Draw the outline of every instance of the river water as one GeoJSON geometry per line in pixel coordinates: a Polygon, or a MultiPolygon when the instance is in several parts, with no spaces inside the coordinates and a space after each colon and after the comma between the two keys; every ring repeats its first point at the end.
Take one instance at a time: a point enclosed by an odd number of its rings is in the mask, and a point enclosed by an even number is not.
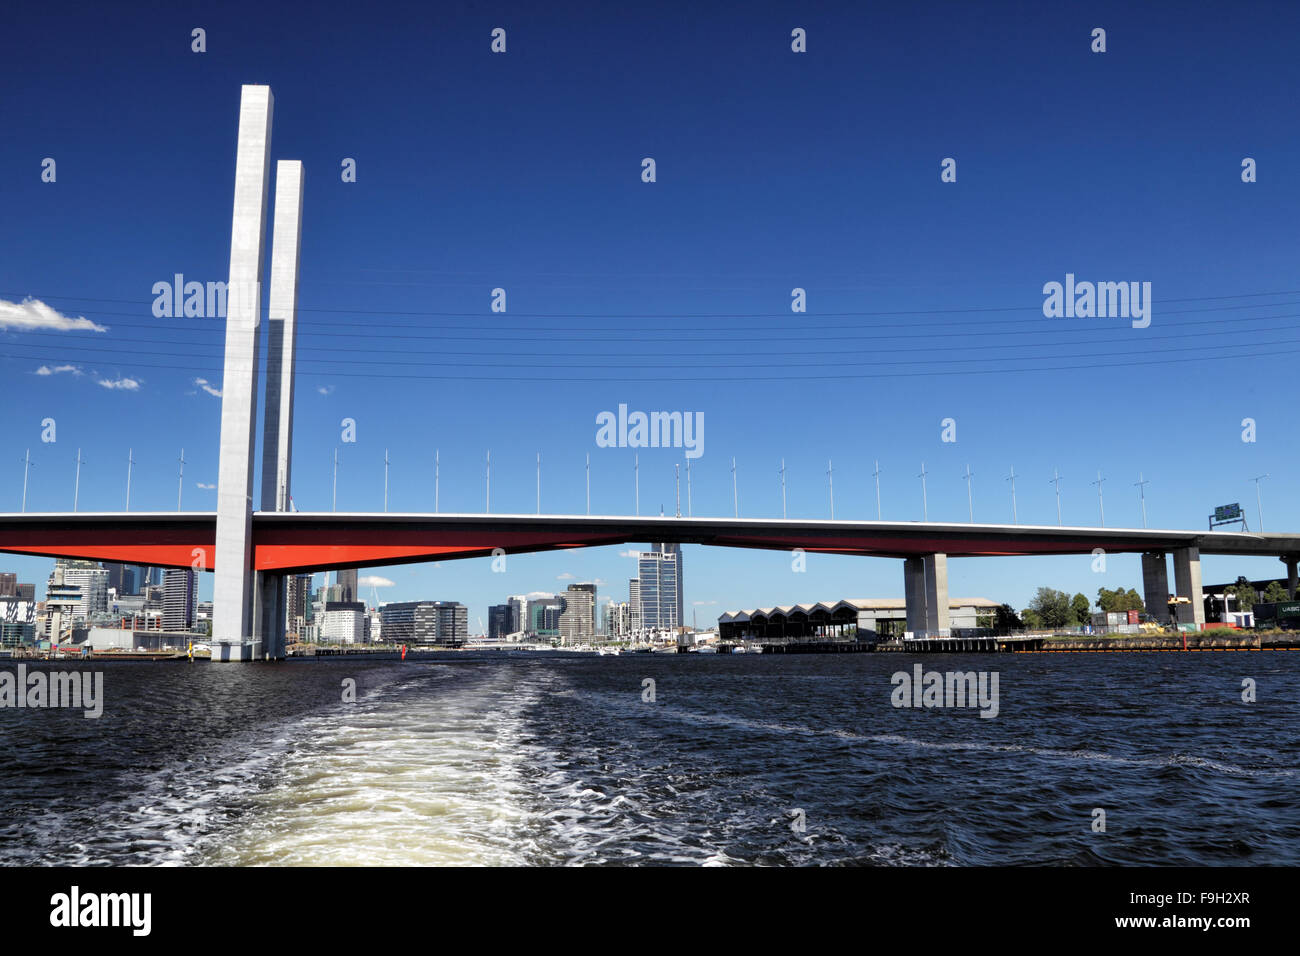
{"type": "Polygon", "coordinates": [[[1297,744],[1300,652],[998,655],[705,656],[486,652],[431,655],[401,661],[328,659],[262,664],[52,662],[31,668],[103,670],[105,705],[99,720],[71,710],[0,709],[0,864],[318,864],[947,865],[990,864],[1300,864],[1297,744]],[[892,675],[918,663],[928,671],[997,671],[998,714],[984,719],[977,708],[896,708],[892,675]],[[1255,681],[1256,702],[1242,701],[1244,678],[1255,681]],[[343,701],[347,683],[355,681],[355,702],[343,701]]]}

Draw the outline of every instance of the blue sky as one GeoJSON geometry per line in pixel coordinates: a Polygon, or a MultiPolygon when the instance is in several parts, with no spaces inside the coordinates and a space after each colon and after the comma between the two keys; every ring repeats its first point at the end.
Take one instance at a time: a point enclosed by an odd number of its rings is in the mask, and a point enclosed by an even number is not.
{"type": "MultiPolygon", "coordinates": [[[[0,508],[19,509],[25,449],[34,457],[28,510],[71,508],[77,447],[82,449],[81,510],[122,508],[128,447],[136,458],[132,508],[174,508],[177,454],[185,447],[185,507],[213,508],[221,402],[195,380],[220,389],[221,318],[154,318],[154,282],[226,279],[239,85],[267,82],[275,95],[273,157],[301,159],[306,169],[293,496],[301,510],[329,510],[334,449],[340,449],[339,509],[381,509],[384,449],[392,458],[391,510],[433,510],[433,451],[440,452],[442,510],[483,510],[485,452],[492,450],[492,511],[535,511],[535,454],[543,453],[543,511],[584,511],[584,456],[591,454],[593,512],[628,513],[633,507],[632,450],[597,448],[595,415],[618,408],[702,412],[705,455],[692,464],[695,514],[732,512],[730,458],[736,456],[742,515],[780,515],[779,460],[786,458],[789,516],[828,516],[827,459],[833,459],[836,517],[875,517],[873,460],[881,461],[884,517],[919,520],[923,461],[932,520],[967,520],[966,465],[973,469],[976,519],[1009,520],[1012,465],[1022,523],[1055,523],[1053,468],[1061,469],[1064,523],[1097,524],[1096,472],[1103,472],[1107,525],[1141,525],[1136,480],[1146,476],[1150,526],[1199,528],[1214,505],[1240,500],[1257,527],[1253,477],[1262,474],[1266,529],[1296,528],[1296,455],[1287,374],[1300,354],[1300,281],[1297,277],[1296,7],[1282,4],[1186,10],[1182,5],[931,4],[921,10],[749,3],[647,10],[617,5],[412,5],[320,6],[306,19],[259,4],[219,3],[134,12],[55,4],[6,13],[0,106],[8,136],[0,157],[0,302],[34,298],[106,332],[0,330],[0,402],[8,413],[9,463],[0,468],[0,508]],[[1045,319],[1042,286],[1073,272],[1080,280],[1152,282],[1151,327],[1111,318],[1045,319]],[[341,419],[357,420],[357,443],[339,444],[341,419]],[[790,312],[792,288],[807,289],[808,312],[790,312]],[[507,53],[489,51],[493,27],[507,30],[507,53]],[[507,289],[507,313],[489,311],[494,287],[507,289]],[[807,53],[790,51],[792,28],[807,30],[807,53]],[[1242,158],[1257,160],[1258,182],[1241,182],[1242,158]],[[191,53],[192,28],[206,29],[207,53],[191,53]],[[1107,52],[1090,52],[1092,28],[1106,29],[1107,52]],[[939,181],[944,157],[957,160],[957,182],[939,181]],[[357,160],[357,182],[341,182],[342,158],[357,160]],[[657,182],[641,182],[642,158],[655,158],[657,182]],[[957,442],[941,442],[942,419],[956,419],[957,442]],[[57,420],[57,442],[40,442],[45,417],[57,420]],[[56,159],[57,181],[41,182],[43,158],[56,159]],[[1242,419],[1256,420],[1256,442],[1242,442],[1242,419]]],[[[898,561],[817,557],[795,575],[788,555],[686,549],[686,598],[704,621],[726,607],[902,594],[898,561]]],[[[475,618],[511,593],[563,589],[570,574],[621,600],[635,565],[613,549],[511,558],[503,575],[481,560],[375,570],[395,583],[380,599],[461,599],[475,618]]],[[[1113,558],[1101,575],[1085,557],[952,561],[951,592],[1025,604],[1039,584],[1095,595],[1098,587],[1140,586],[1137,557],[1113,558]]],[[[640,452],[641,513],[672,512],[678,449],[640,452]]],[[[1277,561],[1206,558],[1206,580],[1280,573],[1277,561]]],[[[0,564],[42,584],[51,562],[5,556],[0,564]]]]}

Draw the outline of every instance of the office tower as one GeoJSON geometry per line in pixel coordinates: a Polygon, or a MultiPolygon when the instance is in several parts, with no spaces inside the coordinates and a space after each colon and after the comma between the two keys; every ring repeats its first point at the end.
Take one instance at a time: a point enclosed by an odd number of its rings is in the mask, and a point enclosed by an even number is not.
{"type": "Polygon", "coordinates": [[[567,602],[565,598],[554,595],[548,595],[529,600],[528,605],[526,630],[531,634],[540,637],[556,637],[560,635],[559,625],[567,602]]]}
{"type": "Polygon", "coordinates": [[[188,568],[171,568],[166,571],[163,578],[163,612],[162,621],[163,629],[167,631],[188,631],[194,628],[197,618],[198,592],[198,576],[195,570],[188,568]]]}
{"type": "Polygon", "coordinates": [[[646,630],[675,629],[680,625],[677,602],[679,593],[677,554],[670,552],[642,552],[639,558],[639,587],[640,627],[646,630]]]}
{"type": "Polygon", "coordinates": [[[108,572],[96,562],[61,558],[56,562],[56,567],[61,566],[63,571],[62,580],[65,585],[79,587],[82,593],[82,599],[74,612],[74,616],[81,621],[93,615],[106,613],[108,609],[107,599],[108,579],[108,572]]]}
{"type": "Polygon", "coordinates": [[[596,592],[596,585],[592,583],[569,584],[566,595],[566,605],[559,622],[561,641],[567,645],[589,643],[595,635],[594,619],[596,592]]]}
{"type": "Polygon", "coordinates": [[[311,574],[296,574],[286,577],[286,636],[299,637],[303,628],[309,620],[309,595],[311,584],[311,574]]]}
{"type": "Polygon", "coordinates": [[[510,628],[510,633],[519,633],[527,630],[527,610],[528,600],[525,595],[509,596],[508,603],[511,609],[510,628]]]}
{"type": "Polygon", "coordinates": [[[416,601],[412,602],[392,602],[384,605],[380,612],[382,632],[386,642],[413,645],[461,646],[468,641],[468,609],[457,602],[437,601],[416,601]]]}
{"type": "Polygon", "coordinates": [[[673,600],[673,618],[675,622],[674,626],[681,626],[685,624],[685,611],[683,597],[683,584],[684,578],[681,547],[678,543],[661,542],[654,545],[654,550],[662,554],[673,556],[675,563],[675,592],[672,596],[673,600]]]}
{"type": "Polygon", "coordinates": [[[641,621],[640,588],[640,583],[638,578],[629,579],[629,624],[632,635],[638,636],[642,626],[641,621]]]}
{"type": "Polygon", "coordinates": [[[0,598],[13,597],[17,597],[17,577],[16,573],[0,573],[0,598]]]}
{"type": "Polygon", "coordinates": [[[365,642],[369,634],[369,616],[363,602],[348,601],[326,602],[319,630],[320,638],[323,642],[352,644],[365,642]]]}
{"type": "Polygon", "coordinates": [[[488,640],[502,640],[511,632],[511,604],[492,605],[488,609],[488,640]]]}
{"type": "Polygon", "coordinates": [[[66,583],[64,579],[65,569],[62,561],[57,561],[49,579],[40,630],[41,636],[55,643],[61,640],[64,633],[71,625],[83,601],[82,589],[76,585],[66,583]]]}
{"type": "Polygon", "coordinates": [[[338,600],[349,602],[358,600],[357,591],[357,581],[358,573],[356,569],[349,569],[336,571],[336,584],[342,588],[341,596],[338,600]]]}

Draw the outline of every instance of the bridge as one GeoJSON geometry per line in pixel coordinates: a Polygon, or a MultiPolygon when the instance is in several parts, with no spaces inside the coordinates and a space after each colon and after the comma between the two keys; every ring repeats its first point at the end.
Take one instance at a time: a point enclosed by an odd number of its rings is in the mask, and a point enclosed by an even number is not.
{"type": "Polygon", "coordinates": [[[1167,555],[1173,555],[1177,594],[1193,599],[1177,613],[1202,623],[1200,554],[1276,555],[1287,563],[1290,592],[1295,595],[1300,535],[918,522],[820,521],[733,518],[290,512],[290,500],[299,261],[304,181],[301,161],[277,161],[270,269],[264,269],[273,103],[269,86],[242,86],[235,169],[216,512],[0,514],[0,552],[203,569],[214,573],[213,661],[275,659],[285,655],[285,579],[298,572],[654,541],[899,558],[903,560],[908,630],[943,635],[949,628],[947,557],[1141,552],[1146,605],[1160,617],[1167,613],[1167,555]],[[254,510],[256,422],[263,337],[267,348],[260,509],[254,510]],[[266,335],[261,331],[262,277],[269,271],[266,335]]]}
{"type": "MultiPolygon", "coordinates": [[[[1174,556],[1175,592],[1192,600],[1178,611],[1186,623],[1204,623],[1200,555],[1277,556],[1286,563],[1290,594],[1296,594],[1300,536],[1292,534],[959,523],[743,518],[538,515],[461,513],[252,512],[250,573],[277,582],[294,573],[560,550],[658,540],[713,546],[903,559],[908,630],[943,634],[948,628],[947,558],[1140,553],[1142,557],[1145,604],[1154,615],[1166,620],[1168,587],[1167,555],[1174,556]]],[[[217,512],[105,513],[0,513],[0,552],[220,571],[217,512]]],[[[269,621],[264,656],[273,656],[277,622],[269,621]]]]}

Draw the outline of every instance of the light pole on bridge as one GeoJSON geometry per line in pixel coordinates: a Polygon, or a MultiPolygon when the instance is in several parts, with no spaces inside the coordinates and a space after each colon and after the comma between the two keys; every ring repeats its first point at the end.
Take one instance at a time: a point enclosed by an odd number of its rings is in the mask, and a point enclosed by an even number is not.
{"type": "Polygon", "coordinates": [[[1145,505],[1145,490],[1144,486],[1149,483],[1149,480],[1145,480],[1143,475],[1140,471],[1139,482],[1135,483],[1140,489],[1141,513],[1142,511],[1143,529],[1147,528],[1147,515],[1145,505]]]}
{"type": "Polygon", "coordinates": [[[1016,500],[1014,466],[1011,466],[1010,475],[1004,480],[1008,480],[1011,484],[1011,493],[1013,512],[1013,524],[1018,524],[1018,520],[1016,500]]]}
{"type": "Polygon", "coordinates": [[[1259,523],[1260,531],[1264,532],[1264,525],[1262,511],[1262,501],[1260,495],[1260,489],[1259,482],[1271,476],[1267,473],[1261,476],[1258,476],[1252,479],[1256,484],[1257,498],[1257,510],[1259,514],[1259,523]]]}

